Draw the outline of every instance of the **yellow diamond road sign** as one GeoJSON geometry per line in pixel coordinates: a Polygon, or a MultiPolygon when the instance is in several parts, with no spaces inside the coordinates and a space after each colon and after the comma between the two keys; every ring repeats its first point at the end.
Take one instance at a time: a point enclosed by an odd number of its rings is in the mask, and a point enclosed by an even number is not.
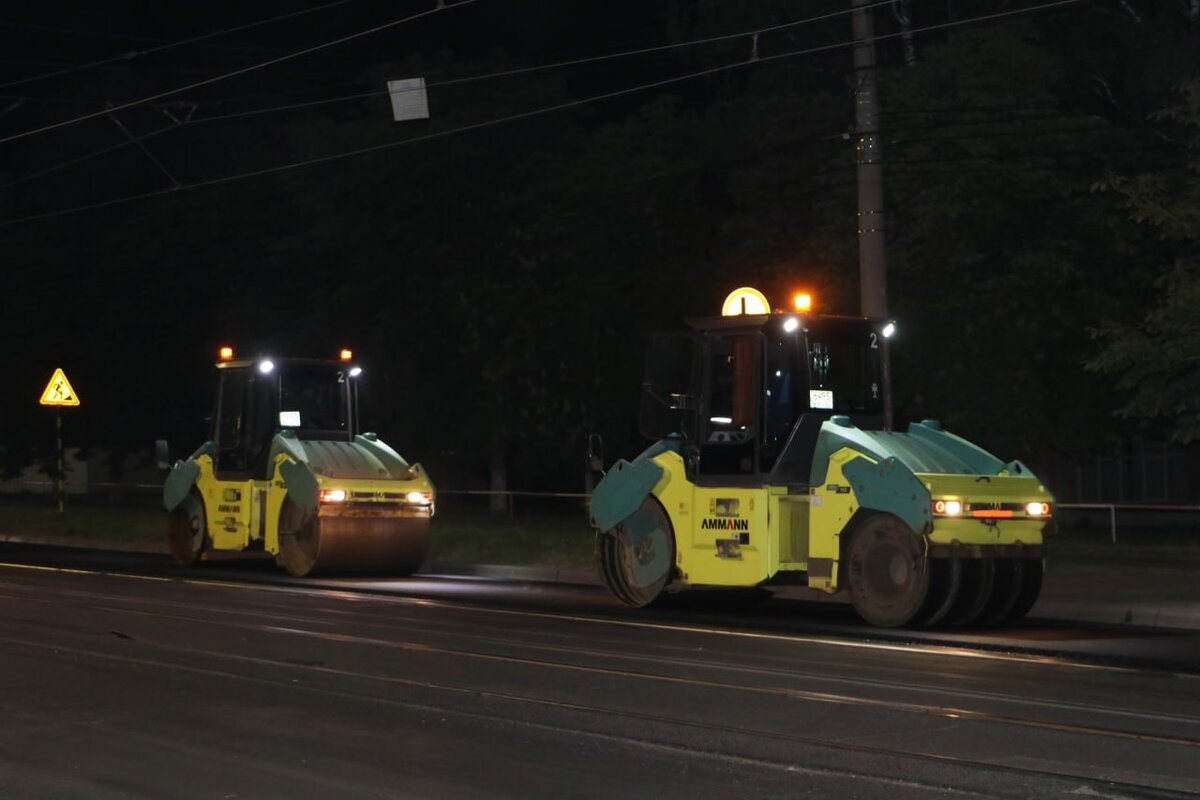
{"type": "Polygon", "coordinates": [[[41,405],[54,406],[80,406],[80,401],[62,369],[57,367],[39,400],[41,405]]]}

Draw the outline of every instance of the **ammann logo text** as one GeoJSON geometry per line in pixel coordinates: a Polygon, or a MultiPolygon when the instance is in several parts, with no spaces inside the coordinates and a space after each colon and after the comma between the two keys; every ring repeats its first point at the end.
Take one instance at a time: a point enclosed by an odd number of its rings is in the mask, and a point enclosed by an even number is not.
{"type": "Polygon", "coordinates": [[[701,525],[702,530],[716,530],[745,531],[749,531],[749,520],[741,519],[732,519],[704,518],[701,525]]]}

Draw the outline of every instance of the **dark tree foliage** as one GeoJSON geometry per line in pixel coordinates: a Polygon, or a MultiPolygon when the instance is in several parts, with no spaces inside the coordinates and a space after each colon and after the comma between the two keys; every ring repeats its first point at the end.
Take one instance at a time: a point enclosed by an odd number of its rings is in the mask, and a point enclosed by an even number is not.
{"type": "MultiPolygon", "coordinates": [[[[426,462],[443,485],[481,485],[499,464],[515,488],[578,489],[587,433],[604,433],[610,457],[637,452],[634,422],[646,334],[715,310],[725,293],[740,284],[756,284],[782,305],[791,289],[813,289],[825,312],[858,312],[852,77],[848,47],[786,55],[850,40],[847,14],[799,26],[790,23],[847,10],[841,0],[774,0],[760,3],[674,2],[624,28],[611,4],[587,17],[596,30],[585,37],[565,11],[507,37],[519,52],[462,44],[431,21],[427,45],[406,55],[344,54],[237,89],[230,86],[119,114],[143,143],[171,172],[171,179],[133,145],[0,190],[2,220],[285,165],[363,149],[359,155],[61,217],[0,227],[9,280],[0,302],[8,346],[2,357],[0,452],[9,470],[28,463],[49,443],[50,419],[34,402],[54,366],[64,366],[86,404],[69,418],[68,439],[115,452],[146,452],[152,439],[167,435],[179,452],[200,443],[212,397],[211,354],[227,341],[244,354],[324,355],[351,345],[364,365],[367,421],[406,456],[426,462]],[[388,77],[427,76],[432,119],[395,124],[385,95],[203,123],[205,118],[279,103],[347,59],[355,65],[353,92],[378,92],[388,77]],[[768,28],[764,32],[614,61],[460,82],[553,61],[768,28]],[[716,67],[730,69],[544,113],[548,108],[716,67]]],[[[1110,412],[1126,403],[1109,376],[1084,369],[1089,359],[1137,388],[1130,414],[1194,420],[1187,379],[1164,342],[1186,347],[1187,304],[1195,291],[1194,234],[1164,236],[1166,222],[1196,203],[1194,182],[1185,184],[1178,135],[1145,118],[1196,67],[1195,28],[1182,4],[1093,3],[997,22],[921,33],[923,27],[1023,6],[1018,2],[907,3],[912,52],[896,37],[879,42],[892,307],[900,332],[895,344],[897,402],[903,418],[933,417],[1002,454],[1036,460],[1051,451],[1080,454],[1123,428],[1110,412]],[[1114,182],[1117,193],[1092,190],[1110,175],[1157,175],[1114,182]]],[[[122,143],[120,128],[105,118],[0,151],[0,174],[23,176],[82,153],[122,143]]],[[[180,81],[136,59],[71,86],[82,103],[137,97],[180,81]]],[[[235,68],[262,54],[212,49],[183,65],[197,75],[235,68]]],[[[875,22],[882,37],[900,33],[898,17],[880,7],[875,22]]],[[[51,120],[46,109],[9,130],[51,120]]]]}
{"type": "Polygon", "coordinates": [[[1135,265],[1142,274],[1157,275],[1153,305],[1143,318],[1130,322],[1110,322],[1097,330],[1104,349],[1089,364],[1094,370],[1116,378],[1118,386],[1126,392],[1127,401],[1119,411],[1125,416],[1161,424],[1175,440],[1186,443],[1200,439],[1200,312],[1200,186],[1200,79],[1182,84],[1180,103],[1156,116],[1159,122],[1169,127],[1171,137],[1178,142],[1182,163],[1173,169],[1108,180],[1106,186],[1123,197],[1133,218],[1155,230],[1176,256],[1164,265],[1143,261],[1135,265]]]}

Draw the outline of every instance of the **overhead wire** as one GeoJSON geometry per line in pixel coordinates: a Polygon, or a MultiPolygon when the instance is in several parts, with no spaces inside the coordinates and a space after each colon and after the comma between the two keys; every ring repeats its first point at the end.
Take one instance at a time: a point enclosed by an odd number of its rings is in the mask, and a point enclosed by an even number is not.
{"type": "MultiPolygon", "coordinates": [[[[538,65],[427,83],[424,88],[443,87],[586,64],[732,40],[807,25],[852,13],[857,9],[848,9],[770,26],[663,45],[645,47],[613,53],[601,54],[538,65]]],[[[183,127],[210,122],[224,121],[258,115],[295,110],[386,95],[393,95],[421,90],[406,87],[398,90],[388,89],[376,90],[316,100],[189,119],[186,123],[167,125],[118,144],[100,149],[74,159],[14,179],[0,185],[2,189],[64,169],[82,162],[183,127]]],[[[879,0],[862,8],[869,9],[888,4],[893,0],[879,0]]]]}
{"type": "MultiPolygon", "coordinates": [[[[163,50],[200,42],[266,24],[312,13],[353,0],[342,0],[327,5],[304,9],[279,16],[212,32],[181,40],[172,40],[161,37],[124,33],[110,33],[102,31],[67,28],[7,21],[0,21],[0,27],[11,27],[75,37],[134,42],[144,42],[163,46],[132,53],[128,52],[99,61],[84,64],[66,63],[61,65],[77,67],[77,71],[135,57],[146,55],[163,50]]],[[[210,44],[204,46],[208,49],[247,53],[282,53],[285,49],[243,44],[210,44]]],[[[44,75],[28,77],[21,82],[31,82],[53,76],[44,75]]]]}
{"type": "MultiPolygon", "coordinates": [[[[355,0],[334,0],[322,5],[248,23],[171,42],[140,50],[131,51],[107,58],[87,63],[68,66],[62,69],[42,74],[18,79],[0,84],[0,89],[12,87],[110,64],[132,60],[136,58],[230,34],[306,15],[349,3],[355,0]]],[[[130,40],[146,40],[146,37],[128,36],[116,38],[126,38],[130,40]]],[[[26,26],[21,27],[39,28],[43,26],[26,26]]]]}
{"type": "MultiPolygon", "coordinates": [[[[111,108],[79,116],[0,138],[0,144],[22,139],[41,133],[65,127],[112,113],[148,103],[275,65],[427,17],[452,9],[474,4],[479,0],[459,0],[446,4],[439,3],[436,7],[331,40],[281,56],[148,96],[116,105],[111,108]]],[[[339,0],[346,3],[351,0],[339,0]]]]}
{"type": "MultiPolygon", "coordinates": [[[[385,151],[412,144],[434,140],[544,115],[579,106],[725,72],[747,66],[849,47],[858,44],[856,39],[748,59],[575,100],[409,138],[400,141],[368,146],[169,188],[145,192],[35,215],[0,220],[0,227],[46,219],[175,193],[187,190],[213,187],[253,178],[282,173],[352,157],[385,151]]],[[[1079,3],[1083,0],[1051,0],[1037,5],[921,27],[904,32],[875,36],[876,41],[893,39],[905,35],[960,27],[1079,3]]],[[[476,0],[461,0],[460,5],[476,0]]]]}

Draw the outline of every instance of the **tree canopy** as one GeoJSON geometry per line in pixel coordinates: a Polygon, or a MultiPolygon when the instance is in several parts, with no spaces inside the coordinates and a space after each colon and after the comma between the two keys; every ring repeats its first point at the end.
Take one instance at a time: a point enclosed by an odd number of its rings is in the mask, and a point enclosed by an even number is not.
{"type": "MultiPolygon", "coordinates": [[[[32,398],[54,366],[64,366],[88,405],[70,422],[79,440],[116,451],[143,450],[159,435],[190,448],[212,401],[207,364],[218,343],[231,341],[245,352],[321,355],[350,344],[365,362],[370,421],[390,443],[461,485],[481,481],[497,460],[516,472],[510,485],[573,487],[587,433],[603,432],[614,455],[640,447],[633,425],[646,334],[713,311],[729,289],[750,282],[777,298],[796,286],[814,289],[825,312],[858,314],[853,100],[847,15],[798,22],[846,10],[845,2],[774,0],[755,4],[674,3],[624,38],[551,48],[530,32],[514,50],[436,44],[361,62],[351,98],[274,112],[198,94],[191,112],[174,105],[130,111],[126,123],[139,134],[160,126],[165,113],[195,116],[141,141],[184,187],[218,179],[217,185],[172,191],[167,177],[110,123],[52,141],[66,155],[111,145],[114,152],[40,176],[48,152],[25,142],[0,165],[11,181],[0,191],[1,235],[14,280],[2,300],[7,339],[24,345],[5,354],[0,451],[8,468],[26,463],[48,439],[32,398]],[[396,124],[381,88],[387,78],[418,75],[429,78],[430,120],[396,124]],[[27,223],[13,219],[160,189],[147,199],[27,223]],[[612,62],[588,56],[650,45],[671,47],[612,62]],[[586,63],[548,70],[545,63],[576,59],[586,63]],[[286,168],[225,183],[227,176],[286,168]]],[[[1196,21],[1184,6],[1127,1],[927,30],[979,14],[973,3],[910,4],[911,19],[877,9],[892,315],[898,320],[894,374],[900,418],[941,417],[950,428],[1012,458],[1088,452],[1138,418],[1166,420],[1181,441],[1199,436],[1196,307],[1199,119],[1194,81],[1167,115],[1148,116],[1197,71],[1196,21]],[[913,51],[903,49],[902,24],[912,32],[913,51]]],[[[150,93],[169,81],[132,63],[106,74],[105,90],[150,93]]],[[[280,105],[282,82],[266,92],[269,105],[280,105]]],[[[988,11],[1020,11],[1020,4],[1001,2],[988,11]]],[[[208,68],[224,67],[237,54],[223,53],[208,68]]]]}

